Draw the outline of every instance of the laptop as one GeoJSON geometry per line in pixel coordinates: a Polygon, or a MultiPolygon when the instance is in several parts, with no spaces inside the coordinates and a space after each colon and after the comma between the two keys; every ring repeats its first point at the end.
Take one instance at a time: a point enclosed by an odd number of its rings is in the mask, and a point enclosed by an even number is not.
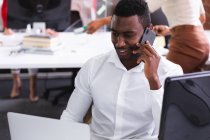
{"type": "Polygon", "coordinates": [[[8,112],[7,114],[11,139],[12,140],[90,140],[90,132],[89,125],[81,123],[78,123],[61,120],[42,117],[35,116],[31,115],[22,114],[18,113],[8,112]]]}

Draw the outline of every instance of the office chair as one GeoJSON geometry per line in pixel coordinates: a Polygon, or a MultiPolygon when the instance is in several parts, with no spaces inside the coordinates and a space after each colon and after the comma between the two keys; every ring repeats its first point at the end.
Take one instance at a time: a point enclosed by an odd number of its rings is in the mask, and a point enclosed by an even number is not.
{"type": "Polygon", "coordinates": [[[8,0],[7,6],[8,4],[7,22],[7,26],[8,28],[17,29],[25,29],[27,25],[27,24],[31,24],[34,22],[45,22],[46,24],[46,28],[50,28],[55,30],[58,31],[64,31],[69,25],[71,18],[70,20],[70,15],[69,10],[71,6],[71,0],[38,0],[8,0]]]}
{"type": "MultiPolygon", "coordinates": [[[[153,13],[151,13],[151,21],[153,25],[169,25],[167,19],[161,9],[159,9],[153,13]]],[[[170,37],[170,35],[166,36],[165,37],[165,42],[166,46],[165,44],[164,48],[168,48],[169,47],[168,44],[170,37]]]]}

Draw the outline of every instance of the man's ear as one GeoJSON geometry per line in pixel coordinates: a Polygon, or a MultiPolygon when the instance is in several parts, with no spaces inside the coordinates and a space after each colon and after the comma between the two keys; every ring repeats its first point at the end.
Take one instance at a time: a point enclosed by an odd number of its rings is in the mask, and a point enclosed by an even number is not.
{"type": "Polygon", "coordinates": [[[153,27],[155,27],[151,24],[144,29],[144,30],[148,29],[153,30],[153,27]]]}

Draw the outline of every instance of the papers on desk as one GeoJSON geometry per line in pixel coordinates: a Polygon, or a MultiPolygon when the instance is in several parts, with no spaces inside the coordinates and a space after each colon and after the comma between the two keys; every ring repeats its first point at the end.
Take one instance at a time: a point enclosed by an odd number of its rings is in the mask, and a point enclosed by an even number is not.
{"type": "Polygon", "coordinates": [[[19,35],[8,35],[10,36],[6,35],[0,35],[0,47],[15,47],[21,45],[22,41],[22,39],[23,37],[19,35]]]}
{"type": "Polygon", "coordinates": [[[33,47],[29,48],[21,47],[21,50],[25,53],[40,54],[50,54],[48,55],[54,54],[54,52],[62,48],[62,47],[61,43],[57,45],[49,48],[39,48],[33,47]]]}

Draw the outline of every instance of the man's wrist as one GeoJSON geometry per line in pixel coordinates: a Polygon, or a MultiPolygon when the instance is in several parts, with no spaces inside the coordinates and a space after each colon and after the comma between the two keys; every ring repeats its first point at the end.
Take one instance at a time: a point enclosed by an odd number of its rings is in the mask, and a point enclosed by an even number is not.
{"type": "Polygon", "coordinates": [[[156,90],[160,89],[162,85],[161,84],[159,80],[158,76],[154,76],[153,78],[149,79],[148,79],[151,91],[152,90],[156,90]]]}

